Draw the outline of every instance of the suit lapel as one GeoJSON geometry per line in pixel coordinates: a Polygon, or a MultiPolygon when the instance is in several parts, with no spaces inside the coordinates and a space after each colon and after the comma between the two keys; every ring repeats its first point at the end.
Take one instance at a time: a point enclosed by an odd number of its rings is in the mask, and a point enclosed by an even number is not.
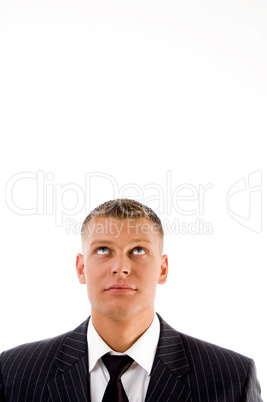
{"type": "MultiPolygon", "coordinates": [[[[172,402],[170,401],[184,402],[188,401],[190,396],[191,392],[181,381],[181,377],[187,373],[190,369],[184,347],[179,333],[172,328],[159,316],[160,324],[160,337],[156,355],[151,373],[151,376],[145,402],[172,402]]],[[[90,402],[90,392],[88,362],[87,329],[89,318],[78,327],[67,335],[60,347],[55,357],[54,361],[58,369],[56,378],[48,383],[49,390],[52,402],[60,402],[64,401],[79,402],[90,402]]]]}
{"type": "Polygon", "coordinates": [[[160,324],[160,337],[156,355],[151,373],[151,376],[145,402],[161,402],[174,401],[185,402],[189,399],[191,392],[181,381],[181,377],[187,373],[190,369],[187,357],[180,334],[172,328],[159,316],[160,324]]]}
{"type": "Polygon", "coordinates": [[[53,402],[65,401],[90,402],[90,393],[88,363],[87,331],[89,318],[87,320],[74,330],[67,335],[60,347],[56,355],[54,360],[58,370],[56,378],[48,383],[48,386],[51,398],[53,402]]]}

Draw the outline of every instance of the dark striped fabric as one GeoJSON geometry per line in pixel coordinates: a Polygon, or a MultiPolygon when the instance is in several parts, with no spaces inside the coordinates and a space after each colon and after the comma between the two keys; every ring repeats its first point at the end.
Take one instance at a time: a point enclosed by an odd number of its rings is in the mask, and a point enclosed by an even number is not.
{"type": "Polygon", "coordinates": [[[176,331],[160,318],[161,324],[161,334],[147,395],[146,402],[162,401],[219,402],[262,402],[260,394],[260,386],[256,377],[256,370],[253,360],[231,351],[211,344],[183,334],[176,331]]]}
{"type": "MultiPolygon", "coordinates": [[[[262,402],[259,385],[253,360],[236,353],[185,335],[174,330],[159,316],[161,328],[160,338],[150,380],[145,402],[169,402],[174,401],[187,402],[262,402]]],[[[90,402],[90,389],[88,369],[87,330],[88,319],[74,330],[54,338],[23,345],[4,352],[0,356],[0,402],[6,402],[90,402]]]]}

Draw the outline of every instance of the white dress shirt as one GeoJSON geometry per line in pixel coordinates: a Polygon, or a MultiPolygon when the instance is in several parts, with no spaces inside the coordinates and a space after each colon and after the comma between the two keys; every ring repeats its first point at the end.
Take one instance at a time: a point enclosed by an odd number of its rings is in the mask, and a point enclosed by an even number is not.
{"type": "MultiPolygon", "coordinates": [[[[122,375],[121,380],[129,401],[130,402],[143,402],[146,394],[150,378],[151,371],[156,352],[160,331],[160,325],[158,317],[155,314],[153,322],[144,334],[124,353],[131,357],[134,361],[128,370],[122,375]]],[[[122,353],[115,352],[104,342],[95,329],[90,318],[89,322],[87,335],[88,343],[89,365],[91,402],[101,402],[110,377],[107,369],[100,358],[107,353],[111,352],[111,354],[122,355],[122,353]]]]}

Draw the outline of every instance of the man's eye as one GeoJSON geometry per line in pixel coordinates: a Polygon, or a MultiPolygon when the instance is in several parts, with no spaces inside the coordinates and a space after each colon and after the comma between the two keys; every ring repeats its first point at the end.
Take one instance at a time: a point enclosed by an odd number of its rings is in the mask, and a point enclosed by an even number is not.
{"type": "Polygon", "coordinates": [[[136,254],[140,255],[145,254],[145,250],[141,247],[137,247],[133,249],[132,254],[136,254]]]}
{"type": "Polygon", "coordinates": [[[107,254],[109,253],[109,249],[106,247],[99,247],[97,250],[97,254],[102,254],[100,255],[107,254]]]}

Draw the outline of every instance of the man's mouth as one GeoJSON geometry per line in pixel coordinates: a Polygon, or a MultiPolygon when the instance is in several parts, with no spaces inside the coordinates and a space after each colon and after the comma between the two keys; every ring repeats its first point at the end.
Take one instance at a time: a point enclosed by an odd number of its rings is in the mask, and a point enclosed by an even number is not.
{"type": "Polygon", "coordinates": [[[114,284],[110,286],[104,290],[109,293],[130,293],[135,291],[137,290],[133,287],[129,285],[125,284],[114,284]]]}

